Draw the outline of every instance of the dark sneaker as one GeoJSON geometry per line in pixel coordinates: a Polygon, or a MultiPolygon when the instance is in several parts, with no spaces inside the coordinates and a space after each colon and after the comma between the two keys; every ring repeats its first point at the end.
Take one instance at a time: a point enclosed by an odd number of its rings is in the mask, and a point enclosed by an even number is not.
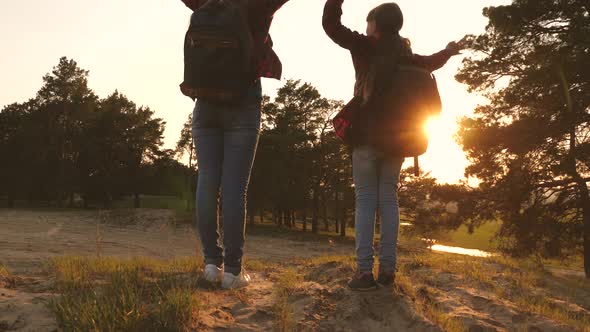
{"type": "Polygon", "coordinates": [[[348,284],[350,289],[356,291],[366,291],[377,290],[378,286],[371,272],[357,272],[353,278],[348,284]]]}
{"type": "Polygon", "coordinates": [[[377,281],[378,284],[385,287],[390,287],[394,285],[395,279],[395,272],[384,272],[380,271],[379,274],[377,281]]]}

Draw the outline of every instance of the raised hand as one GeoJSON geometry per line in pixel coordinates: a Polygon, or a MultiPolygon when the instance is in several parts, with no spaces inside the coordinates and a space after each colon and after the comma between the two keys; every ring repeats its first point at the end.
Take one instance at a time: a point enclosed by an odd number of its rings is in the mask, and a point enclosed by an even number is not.
{"type": "Polygon", "coordinates": [[[454,42],[450,42],[446,47],[446,50],[452,55],[456,55],[461,54],[460,51],[464,49],[463,45],[460,43],[453,41],[454,42]]]}

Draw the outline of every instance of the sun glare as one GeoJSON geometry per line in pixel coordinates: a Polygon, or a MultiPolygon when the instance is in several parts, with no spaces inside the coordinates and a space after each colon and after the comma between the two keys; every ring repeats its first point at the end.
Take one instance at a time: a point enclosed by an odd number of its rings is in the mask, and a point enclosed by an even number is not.
{"type": "Polygon", "coordinates": [[[429,138],[431,138],[431,139],[439,133],[440,133],[441,129],[441,124],[440,117],[438,116],[433,116],[428,119],[424,125],[424,129],[429,138]]]}

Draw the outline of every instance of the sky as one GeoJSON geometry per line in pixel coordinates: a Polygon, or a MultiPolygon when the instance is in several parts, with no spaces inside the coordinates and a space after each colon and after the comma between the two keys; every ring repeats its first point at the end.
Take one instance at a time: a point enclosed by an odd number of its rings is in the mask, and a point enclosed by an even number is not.
{"type": "MultiPolygon", "coordinates": [[[[90,71],[89,85],[102,99],[117,90],[139,105],[148,106],[167,122],[165,134],[165,147],[172,148],[179,136],[182,125],[192,111],[193,102],[179,92],[178,85],[183,79],[183,40],[191,13],[180,0],[18,0],[0,0],[0,42],[2,46],[0,66],[0,108],[11,103],[25,101],[35,96],[42,84],[42,76],[52,70],[62,56],[76,60],[80,67],[90,71]]],[[[285,80],[291,78],[311,83],[327,98],[347,101],[351,98],[354,82],[354,71],[349,53],[332,42],[324,33],[321,24],[324,0],[290,0],[276,15],[271,31],[276,50],[283,63],[283,82],[263,79],[263,91],[272,97],[285,80]]],[[[400,34],[410,39],[415,53],[429,55],[442,49],[451,41],[461,39],[465,34],[482,34],[488,21],[481,15],[484,7],[508,4],[511,0],[397,0],[405,15],[405,25],[400,34]]],[[[450,60],[445,67],[435,73],[443,101],[443,111],[439,119],[431,126],[431,144],[429,150],[421,159],[421,166],[441,182],[456,183],[464,178],[464,169],[469,163],[455,140],[458,118],[472,114],[475,106],[486,101],[482,98],[468,93],[465,86],[455,81],[454,77],[461,63],[462,55],[450,60]]],[[[366,13],[383,1],[375,0],[345,0],[343,23],[354,30],[364,32],[366,27],[366,13]]],[[[412,166],[409,159],[403,167],[412,166]]]]}

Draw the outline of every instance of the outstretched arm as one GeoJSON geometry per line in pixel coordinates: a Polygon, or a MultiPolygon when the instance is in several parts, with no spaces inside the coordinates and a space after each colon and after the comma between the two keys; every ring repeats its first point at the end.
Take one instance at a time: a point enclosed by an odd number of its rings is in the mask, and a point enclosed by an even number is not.
{"type": "Polygon", "coordinates": [[[444,50],[429,56],[415,55],[413,57],[413,64],[424,68],[432,72],[441,68],[445,65],[452,56],[460,54],[460,50],[462,49],[461,45],[455,42],[450,42],[444,50]]]}
{"type": "Polygon", "coordinates": [[[326,33],[334,42],[342,47],[350,50],[368,47],[369,42],[369,37],[353,31],[344,26],[341,21],[343,0],[327,0],[324,8],[324,12],[322,22],[323,27],[326,33]]]}

